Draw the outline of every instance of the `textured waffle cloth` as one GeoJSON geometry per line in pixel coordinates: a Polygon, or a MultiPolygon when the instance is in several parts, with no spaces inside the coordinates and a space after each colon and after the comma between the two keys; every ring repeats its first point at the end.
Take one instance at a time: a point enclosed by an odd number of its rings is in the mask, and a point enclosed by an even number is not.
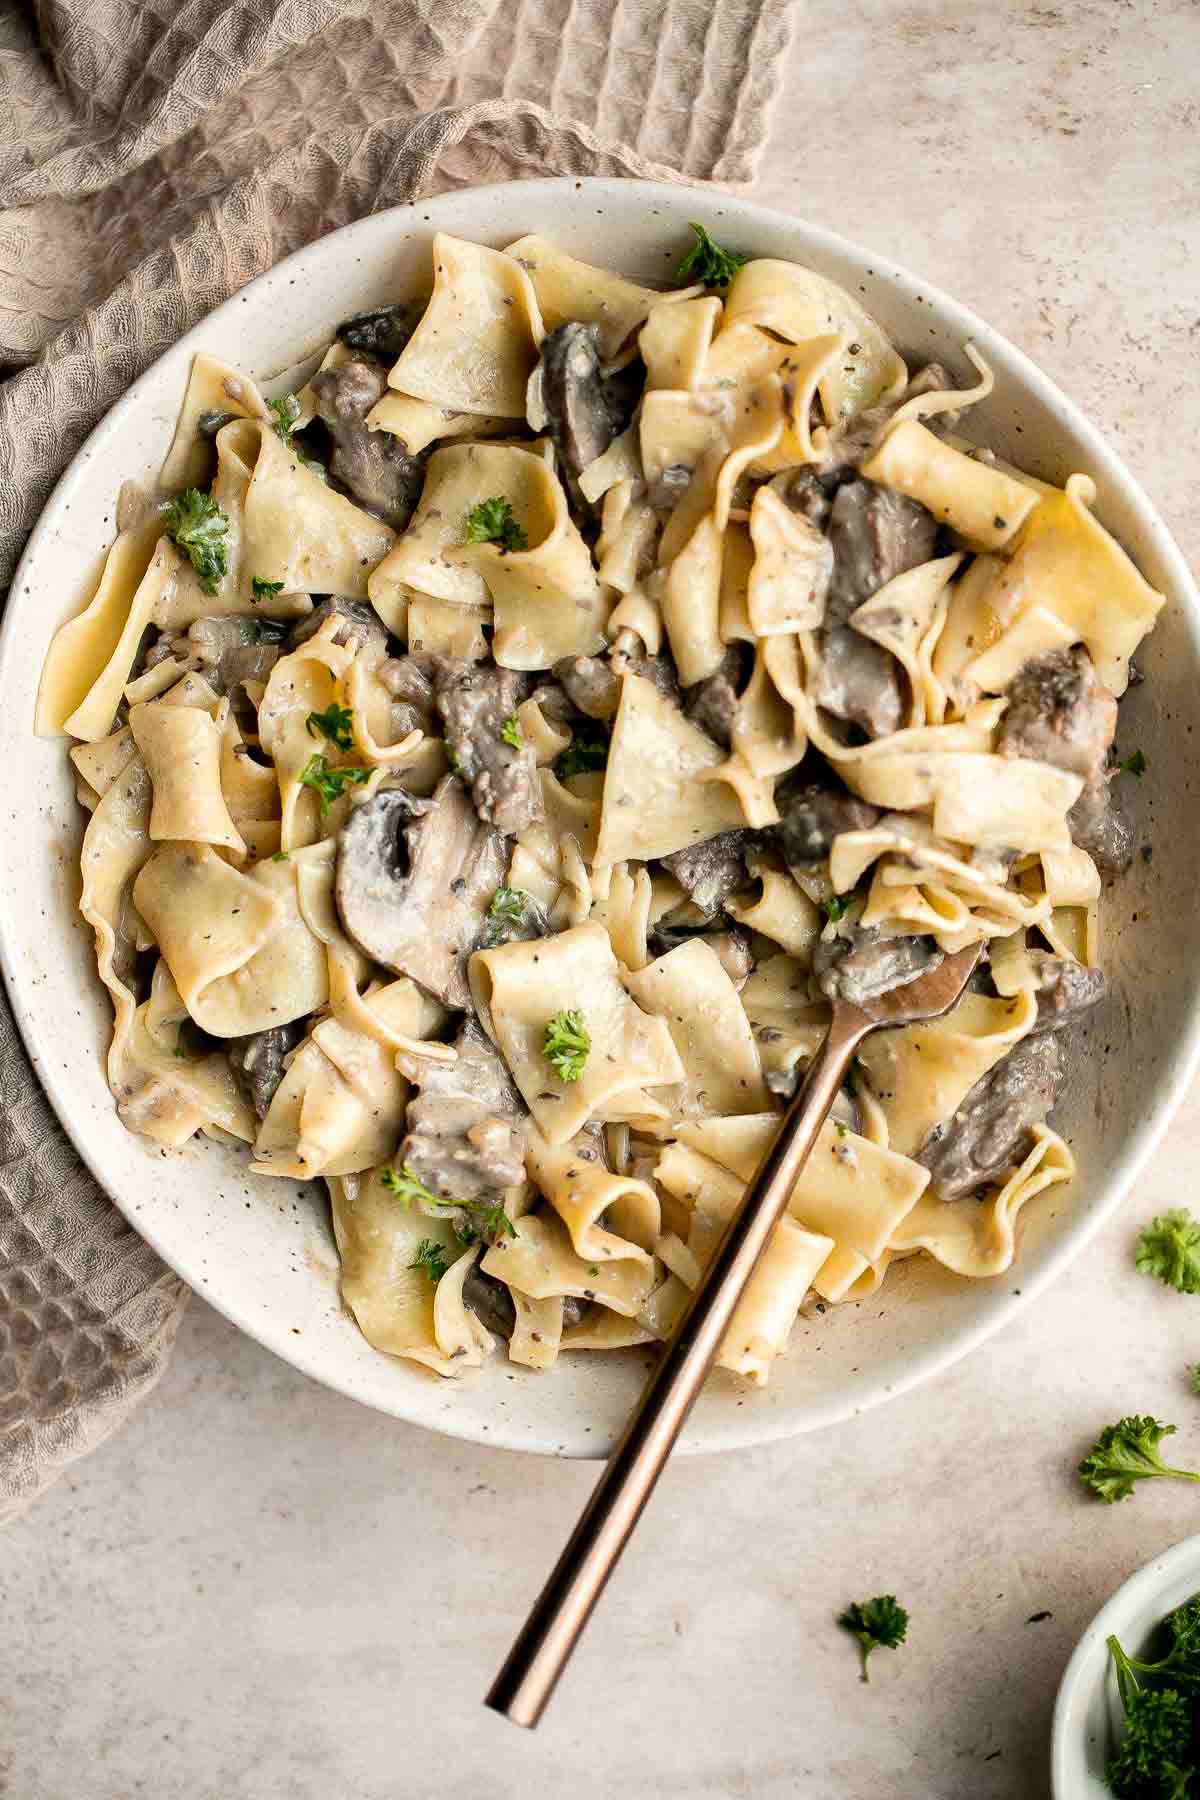
{"type": "MultiPolygon", "coordinates": [[[[469,183],[543,173],[671,176],[742,185],[752,180],[786,52],[790,0],[36,0],[28,8],[0,8],[0,371],[0,594],[52,485],[95,422],[155,358],[220,301],[301,245],[368,212],[469,183]]],[[[79,1161],[34,1078],[6,1003],[0,997],[0,1520],[14,1512],[120,1424],[165,1368],[186,1290],[130,1228],[79,1161]]]]}

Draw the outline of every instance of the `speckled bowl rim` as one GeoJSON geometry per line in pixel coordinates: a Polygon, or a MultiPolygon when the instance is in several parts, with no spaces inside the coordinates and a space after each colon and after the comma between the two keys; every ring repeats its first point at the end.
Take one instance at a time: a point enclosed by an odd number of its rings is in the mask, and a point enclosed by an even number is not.
{"type": "MultiPolygon", "coordinates": [[[[892,291],[894,301],[925,323],[932,318],[1000,364],[1007,379],[1055,414],[1064,433],[1074,437],[1089,463],[1127,507],[1156,557],[1169,603],[1185,611],[1200,662],[1200,595],[1180,551],[1148,497],[1095,427],[1028,357],[988,324],[934,285],[833,231],[737,197],[647,181],[563,177],[469,189],[372,214],[293,253],[215,309],[158,359],[98,423],[55,487],[22,555],[0,632],[0,687],[22,616],[23,578],[71,495],[82,464],[98,456],[139,404],[164,362],[175,360],[182,370],[218,322],[228,322],[241,306],[269,305],[272,294],[305,274],[311,261],[335,240],[349,268],[356,249],[390,227],[409,230],[415,221],[453,231],[455,214],[520,194],[530,217],[538,217],[539,203],[574,194],[630,216],[644,209],[657,211],[671,227],[695,216],[727,221],[732,241],[751,243],[756,229],[795,236],[794,260],[851,264],[892,291]]],[[[766,1410],[734,1407],[689,1423],[678,1447],[683,1454],[750,1447],[832,1424],[916,1387],[969,1353],[1040,1295],[1109,1218],[1158,1145],[1200,1064],[1200,1013],[1194,1007],[1175,1057],[1140,1124],[1126,1136],[1058,1241],[1020,1269],[1020,1288],[984,1283],[977,1315],[955,1331],[914,1351],[900,1374],[858,1385],[853,1395],[842,1393],[766,1410]]],[[[195,1262],[164,1245],[153,1220],[122,1206],[136,1228],[187,1283],[249,1335],[312,1378],[393,1415],[469,1441],[538,1453],[583,1456],[605,1455],[609,1437],[583,1439],[576,1424],[534,1431],[506,1418],[487,1426],[420,1402],[416,1386],[383,1401],[362,1381],[332,1369],[282,1320],[247,1319],[207,1278],[201,1286],[195,1262]]],[[[0,907],[0,963],[14,1015],[51,1103],[83,1159],[106,1192],[114,1193],[101,1154],[74,1120],[68,1080],[40,1054],[38,998],[21,976],[18,924],[9,909],[0,907]]],[[[0,863],[14,851],[0,842],[0,863]]]]}

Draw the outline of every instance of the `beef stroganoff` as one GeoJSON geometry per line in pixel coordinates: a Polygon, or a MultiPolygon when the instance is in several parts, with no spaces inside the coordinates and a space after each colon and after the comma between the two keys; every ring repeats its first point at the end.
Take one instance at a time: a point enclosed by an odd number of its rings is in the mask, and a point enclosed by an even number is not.
{"type": "Polygon", "coordinates": [[[574,259],[536,235],[499,250],[437,234],[427,292],[344,320],[303,389],[269,400],[244,373],[198,354],[156,492],[122,490],[115,540],[92,599],[53,639],[41,685],[37,730],[70,735],[84,832],[81,904],[116,1015],[107,1073],[124,1124],[169,1149],[200,1133],[248,1145],[258,1174],[327,1184],[346,1302],[372,1345],[447,1376],[478,1366],[504,1343],[513,1362],[544,1370],[564,1351],[618,1349],[668,1336],[826,1029],[831,1000],[884,992],[967,945],[982,945],[980,971],[947,1017],[868,1039],[731,1324],[721,1365],[761,1385],[808,1296],[831,1303],[875,1292],[893,1260],[921,1252],[968,1279],[1007,1270],[1022,1206],[1075,1171],[1069,1146],[1048,1122],[1066,1073],[1072,1024],[1103,997],[1098,912],[1102,875],[1126,867],[1135,847],[1118,799],[1117,706],[1162,600],[1095,518],[1086,474],[1056,488],[1002,462],[969,428],[993,377],[969,344],[960,380],[938,365],[910,368],[856,299],[809,269],[727,253],[698,228],[677,289],[664,293],[574,259]]]}

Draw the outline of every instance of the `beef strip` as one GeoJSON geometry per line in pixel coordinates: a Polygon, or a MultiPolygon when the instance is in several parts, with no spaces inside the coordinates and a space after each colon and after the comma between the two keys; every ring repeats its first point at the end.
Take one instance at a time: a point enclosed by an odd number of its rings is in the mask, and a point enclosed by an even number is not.
{"type": "Polygon", "coordinates": [[[842,483],[834,498],[829,519],[829,534],[834,554],[834,571],[827,602],[826,625],[844,625],[855,610],[894,577],[929,560],[934,552],[938,524],[922,504],[890,489],[858,478],[842,483]]]}
{"type": "Polygon", "coordinates": [[[726,750],[731,747],[731,735],[740,696],[748,681],[753,667],[753,648],[744,642],[728,645],[720,664],[713,674],[686,690],[684,710],[688,718],[726,750]]]}
{"type": "Polygon", "coordinates": [[[996,748],[999,754],[1041,761],[1092,780],[1103,771],[1108,749],[1116,732],[1117,700],[1097,677],[1088,651],[1081,643],[1026,663],[1013,678],[1007,693],[1008,703],[997,732],[996,748]]]}
{"type": "MultiPolygon", "coordinates": [[[[958,387],[954,377],[942,364],[931,363],[917,373],[898,397],[853,416],[831,435],[830,454],[836,479],[843,480],[856,473],[863,463],[868,460],[878,445],[882,431],[903,404],[921,395],[958,387]]],[[[956,411],[949,411],[922,422],[938,436],[954,426],[959,415],[956,411]]]]}
{"type": "Polygon", "coordinates": [[[810,865],[827,859],[835,838],[843,832],[871,829],[881,816],[880,809],[850,794],[847,790],[817,784],[797,769],[776,791],[775,799],[781,817],[774,833],[788,865],[810,865]]]}
{"type": "Polygon", "coordinates": [[[819,633],[819,659],[812,691],[815,702],[835,717],[857,726],[873,740],[898,730],[904,718],[904,676],[900,665],[887,650],[847,626],[837,626],[819,633]]]}
{"type": "Polygon", "coordinates": [[[501,734],[529,689],[526,677],[495,665],[439,657],[435,661],[435,698],[444,725],[446,742],[457,772],[470,786],[478,817],[506,835],[517,835],[540,816],[541,806],[534,752],[527,744],[515,749],[501,734]]]}
{"type": "Polygon", "coordinates": [[[911,935],[883,938],[877,928],[845,923],[833,939],[819,939],[813,954],[813,977],[819,992],[831,1001],[839,999],[858,1007],[929,971],[943,960],[943,954],[930,937],[911,935]]]}
{"type": "Polygon", "coordinates": [[[474,1020],[466,1021],[453,1044],[459,1056],[454,1064],[421,1059],[415,1094],[407,1106],[407,1132],[399,1152],[399,1162],[443,1200],[465,1203],[453,1223],[465,1230],[479,1230],[478,1208],[496,1206],[505,1191],[524,1180],[523,1104],[498,1052],[474,1020]]]}
{"type": "Polygon", "coordinates": [[[292,651],[314,636],[331,617],[338,617],[339,623],[332,640],[343,648],[352,645],[357,653],[382,658],[386,652],[387,636],[385,628],[369,602],[338,596],[327,596],[318,603],[309,614],[292,627],[287,638],[287,648],[292,651]]]}
{"type": "Polygon", "coordinates": [[[739,827],[673,853],[661,859],[663,865],[683,887],[694,904],[710,919],[719,911],[728,897],[747,881],[744,856],[755,840],[756,834],[748,828],[739,827]]]}
{"type": "Polygon", "coordinates": [[[283,1076],[285,1057],[302,1041],[307,1029],[307,1019],[298,1020],[243,1037],[227,1040],[225,1046],[230,1066],[240,1092],[260,1120],[264,1118],[283,1076]]]}
{"type": "Polygon", "coordinates": [[[408,456],[403,441],[390,432],[370,430],[365,417],[387,391],[387,372],[380,364],[356,357],[338,367],[320,371],[310,383],[317,400],[319,417],[329,430],[334,446],[329,465],[329,478],[366,510],[400,531],[406,527],[420,498],[426,458],[408,456]]]}
{"type": "Polygon", "coordinates": [[[1076,1021],[1106,996],[1107,981],[1101,968],[1087,966],[1043,952],[1034,951],[1029,959],[1038,977],[1036,1032],[1056,1031],[1076,1021]]]}
{"type": "Polygon", "coordinates": [[[1091,854],[1099,867],[1113,872],[1128,867],[1134,848],[1132,828],[1116,803],[1105,764],[1116,730],[1118,707],[1114,695],[1098,680],[1088,651],[1081,643],[1028,662],[1015,676],[1007,693],[1008,705],[999,725],[996,748],[1000,754],[1040,760],[1084,777],[1085,787],[1067,817],[1073,841],[1091,854]]]}
{"type": "Polygon", "coordinates": [[[394,735],[397,741],[415,728],[430,735],[436,715],[434,676],[435,666],[432,658],[413,655],[386,658],[379,666],[378,673],[381,682],[393,697],[392,722],[394,735]]]}
{"type": "Polygon", "coordinates": [[[621,697],[621,679],[607,660],[599,657],[579,655],[562,659],[554,667],[554,672],[576,710],[590,718],[608,721],[615,717],[621,697]]]}
{"type": "Polygon", "coordinates": [[[931,1189],[942,1201],[951,1201],[1000,1176],[1024,1158],[1032,1144],[1029,1127],[1046,1119],[1057,1098],[1065,1072],[1059,1040],[1051,1030],[1023,1038],[1011,1052],[971,1088],[953,1117],[934,1128],[915,1159],[931,1171],[931,1189]]]}
{"type": "Polygon", "coordinates": [[[286,627],[268,619],[229,617],[195,619],[186,634],[162,634],[144,657],[144,668],[150,670],[171,657],[184,661],[189,669],[202,675],[219,694],[228,694],[248,681],[266,682],[281,654],[286,627]]]}

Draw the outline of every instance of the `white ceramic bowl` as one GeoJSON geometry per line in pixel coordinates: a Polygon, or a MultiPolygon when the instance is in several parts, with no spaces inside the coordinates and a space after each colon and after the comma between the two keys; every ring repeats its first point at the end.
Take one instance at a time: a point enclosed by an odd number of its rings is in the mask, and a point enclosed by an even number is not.
{"type": "Polygon", "coordinates": [[[1194,1536],[1172,1547],[1133,1574],[1096,1615],[1080,1639],[1064,1673],[1057,1696],[1052,1727],[1052,1789],[1054,1800],[1111,1800],[1111,1794],[1103,1773],[1120,1740],[1123,1714],[1106,1638],[1115,1635],[1129,1655],[1142,1655],[1154,1630],[1167,1613],[1200,1592],[1200,1536],[1194,1536]]]}
{"type": "Polygon", "coordinates": [[[110,1009],[95,974],[91,940],[76,911],[80,828],[64,745],[30,735],[39,672],[53,629],[77,609],[113,531],[114,503],[121,478],[152,479],[169,441],[193,352],[207,349],[281,392],[347,312],[407,293],[425,272],[434,228],[499,244],[536,229],[583,258],[667,282],[697,217],[742,251],[806,262],[856,292],[910,359],[942,358],[969,376],[960,346],[972,338],[996,369],[996,393],[973,414],[973,430],[1010,459],[1051,480],[1082,469],[1097,481],[1100,514],[1170,601],[1142,659],[1149,681],[1127,701],[1121,736],[1146,751],[1151,771],[1130,795],[1154,863],[1138,862],[1108,901],[1104,958],[1115,992],[1078,1053],[1060,1117],[1080,1156],[1081,1179],[1027,1209],[1015,1269],[991,1283],[961,1282],[923,1261],[897,1267],[877,1300],[800,1320],[788,1356],[761,1394],[717,1374],[682,1439],[684,1450],[733,1449],[834,1422],[927,1379],[983,1340],[1043,1291],[1117,1203],[1161,1135],[1197,1064],[1200,913],[1188,799],[1200,774],[1200,737],[1184,729],[1200,680],[1200,598],[1164,526],[1128,472],[1074,406],[1019,352],[956,302],[865,250],[790,217],[730,198],[645,182],[549,180],[477,189],[373,216],[313,244],[252,283],[165,353],[98,426],[56,489],[22,561],[0,637],[0,954],[16,1015],[53,1104],[88,1163],[134,1225],[192,1286],[255,1338],[312,1376],[381,1410],[461,1437],[523,1450],[584,1456],[603,1454],[636,1396],[645,1361],[636,1354],[567,1357],[546,1376],[514,1369],[500,1356],[482,1373],[451,1385],[371,1350],[339,1304],[334,1250],[325,1205],[311,1189],[249,1175],[244,1158],[200,1141],[170,1156],[121,1127],[103,1077],[110,1009]]]}

